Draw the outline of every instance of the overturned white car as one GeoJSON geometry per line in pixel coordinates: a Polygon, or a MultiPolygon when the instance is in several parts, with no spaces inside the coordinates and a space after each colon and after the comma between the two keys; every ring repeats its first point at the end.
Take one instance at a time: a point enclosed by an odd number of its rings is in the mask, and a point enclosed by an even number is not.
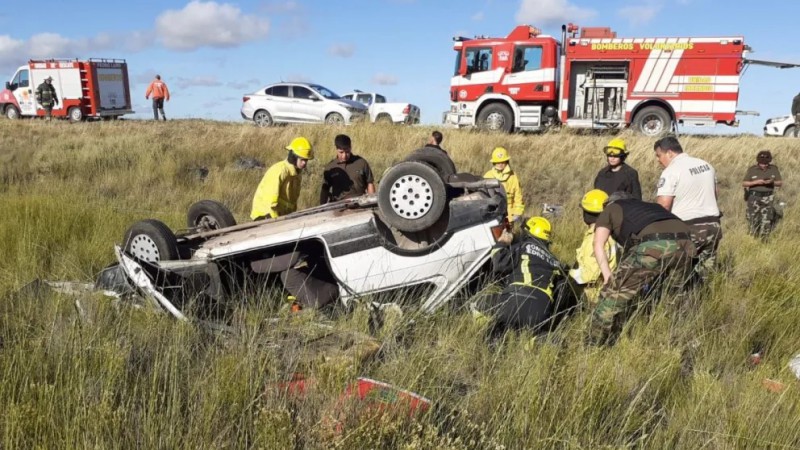
{"type": "Polygon", "coordinates": [[[360,296],[403,288],[430,286],[419,301],[422,311],[433,311],[449,300],[487,265],[493,247],[505,228],[505,194],[499,182],[464,174],[452,174],[435,158],[427,158],[423,155],[415,161],[402,162],[389,169],[381,181],[378,193],[311,208],[275,219],[235,225],[231,212],[217,202],[205,200],[191,206],[188,216],[189,230],[176,235],[162,222],[151,220],[136,222],[126,233],[123,245],[114,247],[118,264],[101,274],[101,280],[124,280],[124,284],[151,298],[177,318],[183,319],[189,311],[225,309],[248,293],[280,284],[305,306],[317,308],[340,302],[345,305],[360,296]]]}

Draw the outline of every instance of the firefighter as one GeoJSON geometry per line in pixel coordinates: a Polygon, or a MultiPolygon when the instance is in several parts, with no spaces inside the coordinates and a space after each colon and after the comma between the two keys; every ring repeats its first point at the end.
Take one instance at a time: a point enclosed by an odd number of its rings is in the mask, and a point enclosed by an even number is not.
{"type": "Polygon", "coordinates": [[[153,100],[152,101],[154,120],[158,120],[160,112],[162,118],[165,122],[166,120],[164,109],[164,101],[169,101],[170,95],[168,88],[165,82],[162,81],[160,75],[155,75],[155,79],[150,84],[147,89],[145,98],[148,100],[152,93],[153,100]]]}
{"type": "MultiPolygon", "coordinates": [[[[576,263],[569,273],[573,282],[583,288],[583,294],[590,304],[596,304],[602,284],[600,267],[594,255],[594,247],[595,225],[598,217],[603,210],[604,204],[608,200],[608,195],[600,189],[593,189],[585,194],[581,201],[584,222],[587,226],[581,245],[576,251],[576,263]]],[[[618,260],[619,249],[615,240],[610,236],[603,247],[611,270],[615,270],[618,260]]]]}
{"type": "Polygon", "coordinates": [[[37,87],[35,95],[36,100],[42,107],[45,111],[46,120],[50,121],[52,117],[52,110],[54,106],[59,104],[59,100],[55,88],[52,83],[53,79],[50,75],[37,87]]]}
{"type": "Polygon", "coordinates": [[[624,140],[620,138],[614,138],[604,148],[604,152],[606,156],[607,166],[600,170],[594,181],[594,188],[602,190],[609,195],[615,192],[623,191],[628,193],[634,198],[641,200],[642,198],[641,188],[637,171],[631,167],[625,162],[628,155],[626,144],[624,140]]]}
{"type": "Polygon", "coordinates": [[[659,205],[630,198],[629,194],[622,192],[611,194],[596,222],[594,241],[594,254],[600,268],[603,280],[598,302],[593,311],[589,339],[592,344],[613,343],[629,313],[637,306],[632,302],[637,296],[654,291],[660,283],[669,282],[682,286],[691,273],[695,249],[688,226],[677,217],[659,205]],[[617,269],[612,273],[605,246],[611,237],[623,246],[623,253],[617,269]]]}
{"type": "Polygon", "coordinates": [[[286,148],[288,154],[286,159],[276,163],[269,168],[259,184],[254,196],[252,204],[251,217],[254,221],[269,218],[275,218],[297,211],[297,200],[299,196],[303,171],[306,167],[308,161],[313,159],[313,149],[309,141],[303,137],[296,137],[286,148]]]}
{"type": "Polygon", "coordinates": [[[561,309],[554,299],[554,293],[557,284],[564,279],[562,265],[549,249],[552,229],[550,222],[542,217],[533,217],[524,222],[522,238],[509,246],[502,246],[496,249],[492,256],[493,273],[506,277],[508,283],[501,293],[486,297],[473,306],[473,313],[478,319],[485,318],[490,321],[492,330],[496,332],[527,327],[542,331],[561,309]]]}
{"type": "Polygon", "coordinates": [[[745,197],[747,204],[747,217],[750,234],[766,240],[774,225],[776,217],[774,205],[774,189],[782,186],[782,180],[780,172],[777,166],[771,164],[773,155],[767,150],[762,150],[757,154],[756,165],[750,167],[746,172],[742,185],[745,189],[745,197]]]}
{"type": "Polygon", "coordinates": [[[503,147],[496,147],[492,152],[490,161],[493,165],[493,168],[484,174],[484,178],[500,180],[505,190],[507,198],[508,216],[508,220],[511,222],[518,220],[524,212],[525,207],[521,188],[519,180],[517,176],[511,168],[509,152],[503,147]]]}

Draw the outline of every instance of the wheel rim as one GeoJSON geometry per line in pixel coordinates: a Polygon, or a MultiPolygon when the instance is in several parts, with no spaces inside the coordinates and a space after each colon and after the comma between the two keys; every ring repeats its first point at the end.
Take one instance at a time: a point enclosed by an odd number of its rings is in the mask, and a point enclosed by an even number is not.
{"type": "Polygon", "coordinates": [[[269,116],[266,112],[259,112],[255,115],[255,119],[256,124],[262,127],[269,126],[271,122],[271,118],[269,116]]]}
{"type": "Polygon", "coordinates": [[[407,175],[400,178],[393,183],[390,193],[390,201],[392,209],[397,215],[406,219],[416,219],[422,217],[432,209],[433,203],[433,193],[430,185],[424,178],[414,175],[407,175]]]}
{"type": "Polygon", "coordinates": [[[203,230],[215,230],[221,228],[219,222],[212,216],[207,215],[203,215],[198,218],[195,222],[195,226],[203,230]]]}
{"type": "Polygon", "coordinates": [[[641,128],[643,133],[647,135],[656,135],[660,133],[664,130],[665,126],[664,122],[658,115],[652,114],[647,114],[643,119],[641,128]]]}
{"type": "Polygon", "coordinates": [[[82,117],[82,112],[77,108],[73,108],[71,111],[70,115],[73,121],[80,121],[82,117]]]}
{"type": "Polygon", "coordinates": [[[331,114],[327,119],[327,123],[336,125],[340,124],[344,122],[343,117],[337,114],[331,114]]]}
{"type": "Polygon", "coordinates": [[[505,119],[504,115],[498,112],[495,112],[488,114],[485,120],[485,125],[487,129],[495,131],[503,129],[505,123],[505,119]]]}
{"type": "Polygon", "coordinates": [[[140,234],[134,236],[131,238],[129,252],[138,259],[150,262],[156,262],[160,261],[160,254],[156,242],[149,236],[144,234],[140,234]]]}
{"type": "Polygon", "coordinates": [[[16,119],[17,117],[17,112],[15,108],[13,107],[9,107],[6,114],[9,119],[16,119]]]}

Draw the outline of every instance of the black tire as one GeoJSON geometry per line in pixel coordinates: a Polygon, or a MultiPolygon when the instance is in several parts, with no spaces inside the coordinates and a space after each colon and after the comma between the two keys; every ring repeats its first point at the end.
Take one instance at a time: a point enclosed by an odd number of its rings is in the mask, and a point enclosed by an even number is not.
{"type": "Polygon", "coordinates": [[[456,168],[454,163],[444,151],[429,147],[424,147],[414,151],[404,159],[404,162],[422,162],[434,168],[444,182],[447,182],[452,176],[456,174],[456,168]]]}
{"type": "Polygon", "coordinates": [[[791,138],[795,137],[795,126],[793,125],[789,125],[785,130],[783,134],[784,137],[788,137],[791,138]]]}
{"type": "Polygon", "coordinates": [[[5,109],[4,113],[6,117],[10,120],[15,120],[20,119],[21,115],[19,110],[16,106],[12,105],[8,105],[5,109]]]}
{"type": "Polygon", "coordinates": [[[232,214],[225,206],[218,202],[211,200],[202,200],[191,205],[188,211],[187,218],[187,226],[198,231],[207,231],[230,227],[236,225],[236,221],[232,214]]]}
{"type": "Polygon", "coordinates": [[[387,125],[391,125],[394,123],[390,115],[386,114],[380,114],[376,119],[376,123],[387,125]]]}
{"type": "Polygon", "coordinates": [[[336,112],[332,112],[327,115],[325,119],[325,123],[329,125],[333,125],[337,126],[344,125],[345,121],[342,115],[336,112]]]}
{"type": "Polygon", "coordinates": [[[157,262],[165,260],[172,260],[179,259],[179,255],[176,236],[165,224],[157,220],[149,219],[134,223],[125,233],[123,249],[128,253],[141,260],[149,262],[157,262]]]}
{"type": "Polygon", "coordinates": [[[401,162],[388,170],[381,181],[378,192],[378,203],[379,209],[387,224],[403,232],[415,232],[424,230],[435,224],[443,213],[447,204],[445,185],[438,173],[432,167],[420,162],[401,162]]]}
{"type": "Polygon", "coordinates": [[[510,107],[503,103],[492,103],[482,109],[478,115],[477,122],[478,129],[489,131],[499,131],[509,133],[513,130],[514,124],[514,120],[512,111],[510,107]]]}
{"type": "Polygon", "coordinates": [[[68,113],[68,117],[69,121],[73,123],[80,122],[84,119],[84,115],[82,110],[79,106],[74,106],[69,108],[68,113]]]}
{"type": "Polygon", "coordinates": [[[258,126],[263,128],[268,127],[274,124],[274,122],[270,114],[265,110],[259,110],[254,113],[253,118],[254,123],[258,126]]]}
{"type": "Polygon", "coordinates": [[[671,131],[672,127],[672,119],[669,113],[663,108],[659,106],[648,106],[639,111],[636,115],[633,121],[633,130],[646,136],[655,137],[662,135],[671,131]]]}

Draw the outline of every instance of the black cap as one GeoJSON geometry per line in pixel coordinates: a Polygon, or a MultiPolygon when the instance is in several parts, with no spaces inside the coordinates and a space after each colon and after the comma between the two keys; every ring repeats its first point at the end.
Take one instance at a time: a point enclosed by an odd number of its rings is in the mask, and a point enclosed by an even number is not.
{"type": "Polygon", "coordinates": [[[766,150],[763,150],[758,153],[757,157],[757,161],[758,163],[767,164],[771,163],[772,159],[772,155],[770,151],[766,150]]]}

